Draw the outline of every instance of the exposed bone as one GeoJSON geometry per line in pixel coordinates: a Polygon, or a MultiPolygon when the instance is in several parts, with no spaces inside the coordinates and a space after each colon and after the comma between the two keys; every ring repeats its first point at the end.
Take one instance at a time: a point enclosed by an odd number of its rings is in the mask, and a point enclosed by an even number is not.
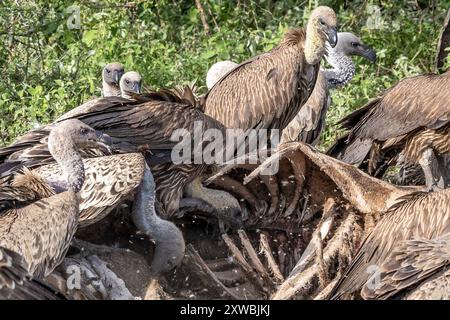
{"type": "MultiPolygon", "coordinates": [[[[314,282],[318,280],[319,272],[317,263],[300,273],[296,273],[294,276],[290,277],[280,286],[275,294],[270,298],[276,300],[281,300],[290,299],[296,296],[308,295],[314,288],[314,282]]],[[[323,262],[325,266],[329,266],[336,256],[341,254],[343,250],[343,243],[347,233],[351,233],[351,229],[356,225],[356,218],[354,214],[350,213],[341,224],[336,231],[333,238],[328,243],[323,254],[323,262]]],[[[343,254],[346,254],[345,250],[343,254]]]]}
{"type": "Polygon", "coordinates": [[[188,245],[186,250],[185,261],[183,262],[190,270],[198,275],[200,280],[205,288],[218,295],[223,298],[234,299],[236,300],[240,298],[222,284],[222,283],[209,268],[192,245],[188,245]]]}
{"type": "Polygon", "coordinates": [[[254,284],[261,290],[264,292],[268,291],[265,287],[261,277],[257,274],[246,260],[240,251],[229,236],[227,234],[223,234],[222,237],[225,243],[228,247],[232,255],[236,261],[238,265],[242,268],[244,272],[247,276],[250,281],[254,284]]]}
{"type": "Polygon", "coordinates": [[[245,249],[250,259],[250,260],[258,274],[260,275],[266,284],[272,286],[274,285],[267,271],[263,265],[258,257],[256,252],[253,247],[247,235],[244,230],[240,229],[242,230],[238,230],[238,232],[241,242],[245,249]]]}
{"type": "Polygon", "coordinates": [[[262,253],[264,253],[265,256],[267,260],[269,268],[272,272],[272,273],[275,278],[277,283],[280,283],[284,281],[284,278],[281,272],[277,263],[276,262],[269,244],[266,234],[262,233],[260,235],[260,249],[262,253]]]}

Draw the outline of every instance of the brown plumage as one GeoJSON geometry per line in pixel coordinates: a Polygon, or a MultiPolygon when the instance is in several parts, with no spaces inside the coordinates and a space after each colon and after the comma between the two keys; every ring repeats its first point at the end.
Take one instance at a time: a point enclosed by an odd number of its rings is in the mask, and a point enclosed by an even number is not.
{"type": "Polygon", "coordinates": [[[26,265],[21,256],[14,252],[0,247],[0,300],[54,300],[62,298],[58,296],[52,288],[40,281],[33,278],[31,274],[26,269],[26,265]]]}
{"type": "Polygon", "coordinates": [[[325,44],[328,37],[334,47],[337,38],[336,29],[336,16],[333,10],[327,7],[319,7],[311,13],[306,29],[294,29],[287,32],[279,45],[271,51],[262,54],[240,64],[217,82],[205,96],[205,113],[223,123],[227,128],[254,129],[283,129],[294,117],[309,97],[315,84],[320,62],[325,51],[325,44]]]}
{"type": "Polygon", "coordinates": [[[291,141],[301,141],[315,146],[320,141],[320,136],[325,126],[325,118],[331,103],[330,90],[338,88],[347,85],[352,79],[356,72],[356,67],[351,57],[357,55],[364,57],[372,62],[376,62],[376,54],[374,50],[366,45],[354,34],[347,32],[340,32],[338,35],[338,41],[335,48],[329,47],[325,58],[332,68],[328,69],[321,69],[318,74],[317,80],[313,91],[308,100],[295,117],[283,131],[280,143],[291,141]]]}
{"type": "Polygon", "coordinates": [[[61,174],[48,180],[41,176],[26,169],[16,175],[11,185],[0,187],[0,246],[13,251],[22,256],[30,273],[40,278],[48,275],[62,260],[69,246],[78,224],[79,204],[77,194],[84,182],[84,166],[80,155],[77,150],[83,147],[104,148],[103,135],[77,120],[68,120],[61,123],[52,128],[48,140],[48,149],[61,168],[61,174]]]}
{"type": "MultiPolygon", "coordinates": [[[[46,145],[46,140],[51,128],[60,121],[68,119],[78,119],[95,129],[108,134],[112,140],[112,145],[115,153],[144,152],[148,163],[153,165],[152,170],[157,184],[158,212],[167,218],[178,209],[183,190],[187,183],[202,173],[206,166],[201,164],[184,164],[176,165],[171,162],[171,149],[179,142],[170,140],[175,130],[185,130],[192,133],[196,122],[203,125],[203,130],[214,128],[223,131],[223,127],[219,122],[204,115],[202,111],[188,101],[186,91],[181,98],[168,89],[156,92],[152,92],[142,96],[136,95],[133,100],[116,97],[102,98],[90,101],[70,111],[58,119],[55,123],[30,132],[17,139],[13,145],[0,149],[0,176],[7,177],[23,166],[32,168],[53,162],[46,145]]],[[[85,157],[105,155],[105,153],[93,153],[89,150],[82,153],[85,157]]],[[[193,148],[195,142],[191,140],[193,148]]]]}
{"type": "Polygon", "coordinates": [[[405,79],[386,91],[382,96],[371,101],[367,105],[344,118],[340,123],[351,131],[335,143],[327,153],[346,162],[359,165],[373,175],[380,177],[391,164],[398,159],[402,163],[407,165],[420,163],[425,151],[430,150],[440,155],[450,153],[450,121],[450,110],[447,105],[450,100],[450,70],[443,75],[428,74],[405,79]]]}
{"type": "Polygon", "coordinates": [[[335,298],[340,297],[347,293],[360,292],[362,297],[366,299],[385,299],[395,297],[413,290],[415,286],[447,270],[450,265],[450,209],[448,205],[450,198],[450,190],[446,190],[427,194],[421,193],[409,196],[402,202],[396,205],[384,215],[383,219],[378,223],[370,235],[366,238],[349,267],[332,292],[335,298]],[[379,272],[379,283],[369,279],[372,272],[379,272]]]}

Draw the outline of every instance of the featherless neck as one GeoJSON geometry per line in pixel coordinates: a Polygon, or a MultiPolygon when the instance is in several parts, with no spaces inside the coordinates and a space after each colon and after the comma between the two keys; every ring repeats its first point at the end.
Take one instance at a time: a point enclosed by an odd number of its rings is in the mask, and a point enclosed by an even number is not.
{"type": "Polygon", "coordinates": [[[328,63],[334,68],[330,69],[325,69],[324,71],[329,87],[332,89],[337,87],[346,85],[354,76],[356,71],[355,65],[351,58],[345,55],[330,49],[328,54],[326,57],[328,63]]]}
{"type": "Polygon", "coordinates": [[[318,64],[322,58],[325,52],[325,39],[323,35],[322,35],[315,29],[312,21],[309,21],[306,28],[306,37],[304,49],[305,58],[307,63],[311,65],[318,64]]]}
{"type": "Polygon", "coordinates": [[[155,184],[153,176],[149,169],[147,168],[144,173],[139,192],[136,193],[133,211],[145,212],[145,215],[138,215],[134,217],[139,220],[134,222],[139,229],[148,231],[154,239],[162,240],[169,236],[164,226],[167,222],[166,220],[162,219],[156,214],[155,207],[155,184]]]}
{"type": "Polygon", "coordinates": [[[119,87],[119,86],[108,84],[107,82],[103,81],[102,88],[103,88],[102,93],[104,97],[113,96],[121,96],[121,91],[119,87]]]}
{"type": "Polygon", "coordinates": [[[49,136],[49,150],[56,161],[61,168],[67,189],[75,192],[79,192],[84,182],[84,166],[82,158],[78,152],[72,140],[62,136],[55,134],[49,136]]]}

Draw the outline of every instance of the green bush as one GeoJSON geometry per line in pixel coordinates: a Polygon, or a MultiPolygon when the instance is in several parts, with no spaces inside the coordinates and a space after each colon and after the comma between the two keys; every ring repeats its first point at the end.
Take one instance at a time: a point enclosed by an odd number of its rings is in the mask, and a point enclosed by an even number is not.
{"type": "MultiPolygon", "coordinates": [[[[140,0],[129,1],[103,0],[61,0],[49,1],[39,0],[19,1],[3,0],[0,4],[0,63],[2,74],[0,81],[0,145],[10,143],[16,136],[40,124],[47,123],[59,115],[100,94],[100,71],[107,62],[121,61],[128,70],[135,70],[143,74],[146,85],[153,88],[168,87],[197,80],[204,87],[206,70],[215,61],[226,59],[241,61],[276,46],[286,28],[302,26],[317,1],[249,1],[201,0],[210,32],[206,34],[195,1],[167,0],[156,1],[140,0]],[[80,6],[80,29],[68,29],[67,22],[71,15],[66,10],[72,5],[80,6]]],[[[339,15],[340,30],[352,31],[377,50],[379,59],[375,66],[358,59],[358,74],[349,86],[334,93],[328,121],[329,127],[323,136],[323,148],[340,134],[332,124],[344,115],[365,103],[369,99],[402,78],[433,70],[437,40],[446,11],[450,6],[450,0],[434,1],[434,7],[426,1],[352,1],[324,0],[319,3],[333,7],[339,15]],[[381,9],[380,20],[373,12],[373,4],[381,9]]]]}

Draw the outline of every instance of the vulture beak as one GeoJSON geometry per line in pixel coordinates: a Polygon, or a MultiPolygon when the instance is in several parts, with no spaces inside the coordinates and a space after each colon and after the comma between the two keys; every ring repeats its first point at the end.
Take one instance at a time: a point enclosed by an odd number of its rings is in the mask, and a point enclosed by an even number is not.
{"type": "Polygon", "coordinates": [[[93,147],[105,152],[108,154],[112,154],[112,138],[108,135],[96,130],[95,132],[96,140],[92,141],[93,147]]]}
{"type": "Polygon", "coordinates": [[[327,36],[328,41],[332,48],[334,48],[336,45],[338,40],[338,36],[336,27],[331,27],[328,29],[327,36]]]}
{"type": "Polygon", "coordinates": [[[140,83],[135,83],[133,86],[134,92],[139,93],[137,94],[141,94],[141,87],[140,83]]]}
{"type": "Polygon", "coordinates": [[[114,71],[114,82],[117,84],[119,84],[120,79],[122,75],[119,71],[114,71]]]}
{"type": "Polygon", "coordinates": [[[366,47],[363,53],[362,52],[362,56],[367,58],[367,59],[373,63],[375,63],[377,58],[376,52],[371,48],[370,47],[366,47]]]}

